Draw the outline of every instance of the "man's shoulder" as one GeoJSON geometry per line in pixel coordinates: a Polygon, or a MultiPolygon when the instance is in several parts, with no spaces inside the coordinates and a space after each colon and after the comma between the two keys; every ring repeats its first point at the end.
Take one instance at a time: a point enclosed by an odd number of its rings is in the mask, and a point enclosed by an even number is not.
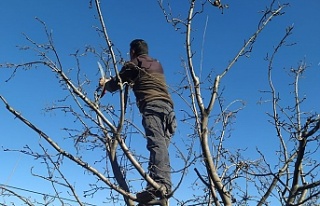
{"type": "Polygon", "coordinates": [[[155,61],[160,63],[157,59],[150,56],[146,54],[142,54],[144,55],[141,55],[135,58],[134,60],[138,62],[139,61],[155,61]]]}

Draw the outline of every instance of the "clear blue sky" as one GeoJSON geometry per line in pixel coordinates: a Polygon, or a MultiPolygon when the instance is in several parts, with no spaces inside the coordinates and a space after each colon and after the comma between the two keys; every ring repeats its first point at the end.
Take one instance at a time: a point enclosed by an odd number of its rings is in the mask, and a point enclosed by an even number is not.
{"type": "MultiPolygon", "coordinates": [[[[291,80],[284,69],[297,66],[300,60],[305,60],[310,67],[303,80],[301,93],[309,96],[306,110],[319,111],[320,64],[320,2],[316,0],[305,1],[291,0],[284,16],[275,18],[258,39],[250,58],[241,58],[222,82],[227,105],[237,98],[246,101],[246,108],[238,114],[232,137],[228,142],[230,150],[240,147],[247,148],[251,158],[256,147],[272,155],[276,154],[272,149],[277,144],[274,131],[268,122],[265,113],[271,109],[270,105],[256,105],[260,97],[267,98],[258,91],[268,89],[267,80],[267,63],[264,58],[281,39],[287,26],[294,25],[293,35],[289,38],[289,42],[298,43],[293,47],[282,49],[276,61],[277,70],[274,78],[277,89],[283,93],[283,99],[290,103],[289,93],[292,89],[288,85],[291,80]]],[[[0,1],[0,63],[11,62],[19,63],[37,59],[36,55],[29,51],[21,51],[17,46],[28,45],[23,33],[37,42],[46,42],[42,26],[34,19],[37,17],[44,21],[53,32],[55,44],[65,68],[75,68],[75,61],[69,56],[78,49],[82,49],[87,45],[98,47],[106,46],[94,29],[100,26],[94,9],[89,9],[89,1],[67,0],[69,1],[41,0],[25,1],[12,0],[8,1],[0,1]]],[[[103,12],[110,38],[125,58],[130,41],[136,38],[143,38],[149,43],[150,55],[160,60],[164,67],[169,85],[174,86],[180,82],[181,77],[178,73],[182,71],[180,59],[185,58],[184,35],[179,31],[174,31],[173,27],[167,23],[156,1],[144,0],[131,1],[114,0],[110,1],[102,1],[103,12]]],[[[226,0],[230,7],[222,14],[217,8],[209,8],[194,23],[195,64],[199,69],[202,40],[206,20],[208,20],[205,38],[203,70],[203,79],[212,68],[215,74],[221,72],[240,49],[244,41],[255,31],[263,9],[268,5],[267,1],[242,1],[226,0]]],[[[19,71],[11,81],[5,82],[11,75],[10,70],[0,69],[0,95],[4,96],[10,104],[31,121],[50,134],[61,139],[67,135],[60,129],[73,122],[60,113],[46,114],[43,109],[64,95],[54,75],[45,68],[40,67],[26,71],[19,71]]],[[[40,170],[41,163],[19,153],[4,152],[0,150],[0,183],[43,192],[42,186],[44,182],[30,176],[30,167],[35,165],[35,171],[40,170]]],[[[19,149],[26,145],[35,148],[42,140],[5,110],[0,103],[0,123],[1,139],[0,146],[4,148],[19,149]]],[[[96,59],[90,59],[82,62],[82,72],[88,75],[92,81],[97,81],[96,59]]],[[[173,14],[186,16],[187,1],[172,2],[173,14]]],[[[187,136],[184,132],[187,125],[180,124],[174,141],[179,142],[187,136]]],[[[173,94],[178,119],[183,117],[179,110],[183,103],[179,98],[173,94]]],[[[72,174],[79,167],[68,165],[68,173],[72,174]]],[[[99,200],[87,198],[84,202],[95,203],[99,200]]],[[[177,161],[172,154],[172,162],[177,161]]],[[[4,201],[5,197],[0,197],[0,202],[4,201]]],[[[182,195],[183,192],[177,192],[177,196],[182,195]]]]}

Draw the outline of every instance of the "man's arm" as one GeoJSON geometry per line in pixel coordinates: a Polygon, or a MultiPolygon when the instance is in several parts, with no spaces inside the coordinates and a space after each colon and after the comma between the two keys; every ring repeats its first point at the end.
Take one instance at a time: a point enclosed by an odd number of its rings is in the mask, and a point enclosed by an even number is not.
{"type": "MultiPolygon", "coordinates": [[[[134,82],[137,77],[139,73],[139,69],[134,63],[130,62],[126,62],[119,73],[120,79],[121,77],[122,82],[125,82],[134,83],[134,82]]],[[[119,81],[116,76],[108,79],[104,78],[101,78],[99,82],[99,83],[103,88],[103,92],[107,91],[111,92],[115,92],[116,91],[120,88],[118,82],[119,84],[119,81]]]]}

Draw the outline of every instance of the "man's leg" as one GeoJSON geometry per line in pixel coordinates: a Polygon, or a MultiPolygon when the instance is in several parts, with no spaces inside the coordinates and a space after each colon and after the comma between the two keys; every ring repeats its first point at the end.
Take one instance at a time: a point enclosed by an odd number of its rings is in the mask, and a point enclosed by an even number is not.
{"type": "MultiPolygon", "coordinates": [[[[169,117],[169,114],[173,112],[171,106],[165,102],[161,101],[153,101],[152,104],[147,104],[143,112],[143,126],[144,126],[147,139],[147,148],[150,152],[149,168],[150,176],[158,183],[165,187],[166,193],[169,193],[171,190],[171,176],[170,169],[171,171],[168,149],[169,144],[171,136],[172,135],[169,131],[167,118],[169,117]]],[[[161,196],[161,193],[150,186],[147,186],[147,191],[137,194],[137,197],[147,198],[152,199],[156,196],[161,196]],[[148,191],[152,191],[149,195],[148,191]]]]}
{"type": "Polygon", "coordinates": [[[147,140],[147,148],[150,152],[149,163],[149,169],[150,175],[156,182],[166,186],[167,190],[171,190],[171,172],[168,148],[170,140],[166,132],[166,123],[165,119],[168,113],[167,109],[160,105],[162,101],[153,101],[156,102],[161,102],[156,105],[150,104],[152,105],[147,105],[143,114],[143,124],[147,140]]]}

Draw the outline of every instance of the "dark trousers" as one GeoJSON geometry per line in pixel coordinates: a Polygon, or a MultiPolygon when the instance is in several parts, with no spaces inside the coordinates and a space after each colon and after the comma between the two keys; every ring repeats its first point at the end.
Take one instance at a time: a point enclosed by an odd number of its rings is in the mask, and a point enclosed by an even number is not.
{"type": "Polygon", "coordinates": [[[171,189],[171,171],[169,155],[168,150],[169,143],[171,138],[174,133],[176,126],[176,121],[174,112],[171,104],[165,101],[159,100],[154,100],[147,103],[141,112],[143,117],[142,122],[145,132],[147,140],[147,148],[150,152],[149,167],[149,171],[151,178],[160,184],[165,185],[169,192],[171,189]]]}

